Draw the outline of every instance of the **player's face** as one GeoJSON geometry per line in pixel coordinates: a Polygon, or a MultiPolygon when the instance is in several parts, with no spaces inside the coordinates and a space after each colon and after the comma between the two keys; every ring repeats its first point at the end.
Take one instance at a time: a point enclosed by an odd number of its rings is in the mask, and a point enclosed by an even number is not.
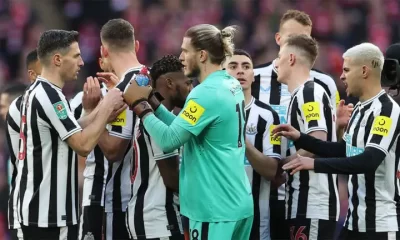
{"type": "Polygon", "coordinates": [[[283,46],[283,45],[287,39],[288,38],[293,35],[297,35],[304,34],[310,36],[311,36],[311,32],[312,30],[311,26],[305,26],[296,21],[296,20],[291,19],[287,21],[280,27],[280,28],[279,32],[275,35],[276,42],[279,46],[283,46]]]}
{"type": "Polygon", "coordinates": [[[9,109],[10,103],[9,99],[9,95],[5,93],[2,93],[0,96],[0,113],[1,117],[5,122],[7,114],[9,109]]]}
{"type": "Polygon", "coordinates": [[[247,56],[243,55],[234,55],[228,59],[227,60],[227,66],[226,68],[228,73],[239,81],[244,91],[245,90],[250,89],[253,81],[254,81],[254,74],[252,62],[247,56]]]}
{"type": "Polygon", "coordinates": [[[275,66],[277,70],[277,78],[278,82],[282,83],[287,84],[287,79],[289,75],[290,69],[290,58],[289,53],[287,50],[287,48],[285,44],[280,50],[278,54],[278,57],[275,62],[275,66]]]}
{"type": "Polygon", "coordinates": [[[82,59],[79,46],[77,42],[74,42],[70,47],[69,51],[64,55],[62,56],[61,67],[61,72],[62,76],[66,81],[77,80],[77,79],[80,69],[84,64],[83,59],[82,59]]]}
{"type": "Polygon", "coordinates": [[[340,77],[340,78],[343,82],[345,86],[347,96],[359,97],[362,86],[362,66],[352,63],[351,59],[347,58],[345,58],[343,64],[343,71],[340,77]]]}
{"type": "Polygon", "coordinates": [[[200,73],[200,69],[199,65],[197,61],[197,56],[199,51],[196,50],[191,43],[191,38],[184,37],[181,47],[182,52],[181,53],[179,58],[184,66],[184,73],[187,77],[191,78],[198,77],[200,73]]]}
{"type": "Polygon", "coordinates": [[[174,106],[179,108],[183,108],[185,103],[186,99],[193,87],[192,82],[192,80],[187,77],[183,72],[179,73],[176,73],[173,78],[173,80],[171,86],[171,92],[172,90],[171,97],[171,101],[174,106]]]}

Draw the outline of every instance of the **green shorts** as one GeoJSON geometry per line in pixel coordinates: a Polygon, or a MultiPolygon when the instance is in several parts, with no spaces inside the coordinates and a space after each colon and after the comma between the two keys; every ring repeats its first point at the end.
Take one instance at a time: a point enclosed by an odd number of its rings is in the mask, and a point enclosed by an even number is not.
{"type": "Polygon", "coordinates": [[[210,222],[212,223],[204,222],[198,222],[193,220],[189,220],[189,230],[190,240],[201,240],[205,239],[212,240],[247,240],[249,239],[253,221],[253,216],[243,219],[239,221],[225,222],[210,222]]]}

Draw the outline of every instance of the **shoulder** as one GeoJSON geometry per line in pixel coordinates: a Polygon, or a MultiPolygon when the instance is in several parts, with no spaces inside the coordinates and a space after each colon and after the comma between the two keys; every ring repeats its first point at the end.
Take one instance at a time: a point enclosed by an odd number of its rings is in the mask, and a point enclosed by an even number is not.
{"type": "Polygon", "coordinates": [[[259,112],[259,115],[263,117],[264,118],[271,118],[273,119],[279,117],[279,116],[277,113],[271,106],[256,99],[254,102],[252,109],[254,109],[253,108],[259,112]]]}
{"type": "Polygon", "coordinates": [[[254,71],[254,75],[271,75],[271,74],[273,70],[273,65],[272,61],[270,62],[255,66],[253,69],[254,71]]]}
{"type": "Polygon", "coordinates": [[[76,107],[80,105],[82,103],[83,91],[79,92],[70,100],[71,107],[74,108],[74,106],[76,107]]]}
{"type": "Polygon", "coordinates": [[[22,101],[22,96],[20,96],[13,100],[13,101],[10,105],[8,114],[14,119],[19,117],[20,113],[20,109],[22,101]]]}
{"type": "Polygon", "coordinates": [[[381,114],[389,116],[387,117],[395,115],[397,116],[400,115],[400,107],[392,97],[385,93],[378,98],[373,101],[372,106],[374,109],[376,114],[381,114]]]}
{"type": "Polygon", "coordinates": [[[313,77],[316,82],[320,84],[322,84],[321,83],[326,85],[330,88],[336,88],[336,83],[334,79],[329,75],[328,74],[318,70],[314,69],[313,68],[310,72],[311,77],[313,77]]]}

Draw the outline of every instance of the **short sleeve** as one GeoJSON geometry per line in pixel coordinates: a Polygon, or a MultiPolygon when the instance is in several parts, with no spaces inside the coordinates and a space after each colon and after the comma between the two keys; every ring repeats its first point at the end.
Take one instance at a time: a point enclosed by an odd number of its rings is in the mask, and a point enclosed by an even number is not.
{"type": "Polygon", "coordinates": [[[161,149],[153,139],[153,138],[148,135],[148,136],[150,140],[150,145],[152,150],[153,156],[155,161],[162,160],[171,157],[180,155],[179,154],[178,149],[177,149],[172,152],[166,153],[168,152],[163,152],[161,149]]]}
{"type": "Polygon", "coordinates": [[[272,134],[273,129],[278,125],[279,125],[279,118],[278,114],[274,111],[271,111],[268,119],[263,137],[263,154],[270,157],[274,158],[281,159],[281,137],[273,137],[272,134]]]}
{"type": "Polygon", "coordinates": [[[190,132],[194,135],[197,136],[211,123],[219,116],[215,112],[219,105],[216,94],[207,93],[204,89],[198,87],[193,90],[189,95],[186,102],[184,107],[175,119],[173,124],[177,124],[181,127],[190,132]]]}
{"type": "MultiPolygon", "coordinates": [[[[303,91],[298,93],[302,95],[296,99],[298,100],[301,116],[304,122],[304,133],[308,134],[315,131],[323,131],[327,132],[327,126],[326,119],[324,115],[324,108],[327,107],[331,108],[331,106],[325,106],[326,102],[323,100],[325,92],[321,89],[313,87],[304,87],[303,91]]],[[[314,86],[318,86],[315,83],[314,86]]]]}
{"type": "Polygon", "coordinates": [[[48,84],[44,83],[42,85],[45,93],[37,92],[35,96],[32,100],[32,109],[43,109],[44,113],[48,119],[50,123],[55,129],[58,133],[61,139],[64,141],[69,137],[78,132],[82,130],[69,106],[68,102],[62,92],[55,89],[48,84]]]}
{"type": "Polygon", "coordinates": [[[133,121],[135,117],[133,112],[128,108],[122,112],[116,119],[114,122],[110,123],[108,128],[106,129],[109,129],[109,135],[124,139],[131,140],[133,135],[133,121]]]}
{"type": "Polygon", "coordinates": [[[400,113],[398,105],[395,107],[393,103],[383,106],[381,110],[377,112],[377,114],[374,118],[370,131],[366,145],[366,148],[372,147],[380,150],[387,155],[389,150],[397,139],[399,134],[399,117],[400,113]]]}

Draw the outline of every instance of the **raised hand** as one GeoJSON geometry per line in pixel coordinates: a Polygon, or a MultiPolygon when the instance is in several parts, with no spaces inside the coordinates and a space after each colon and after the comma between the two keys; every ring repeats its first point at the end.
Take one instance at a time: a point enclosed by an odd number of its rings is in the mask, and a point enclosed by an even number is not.
{"type": "Polygon", "coordinates": [[[281,124],[277,126],[272,130],[273,137],[282,136],[294,141],[298,140],[300,137],[300,132],[290,125],[288,124],[281,124]]]}
{"type": "Polygon", "coordinates": [[[111,89],[115,87],[119,82],[119,80],[118,78],[114,73],[110,72],[98,72],[97,74],[98,80],[106,84],[107,89],[111,89]]]}
{"type": "Polygon", "coordinates": [[[347,125],[349,121],[354,108],[354,105],[350,103],[351,104],[345,105],[345,100],[341,100],[338,105],[337,108],[337,114],[336,112],[338,128],[345,128],[347,125]]]}
{"type": "Polygon", "coordinates": [[[89,77],[88,77],[85,84],[84,85],[83,90],[82,105],[85,111],[87,112],[91,112],[98,104],[102,96],[101,92],[100,85],[97,78],[89,77]]]}
{"type": "Polygon", "coordinates": [[[313,170],[314,168],[314,159],[308,157],[304,157],[299,155],[297,155],[297,157],[284,165],[283,165],[282,169],[285,170],[293,170],[289,173],[292,175],[301,170],[313,170]]]}
{"type": "Polygon", "coordinates": [[[142,101],[147,101],[149,96],[152,91],[152,87],[150,86],[139,86],[134,78],[132,81],[131,79],[130,85],[126,90],[123,96],[125,101],[128,105],[132,107],[142,101]]]}

